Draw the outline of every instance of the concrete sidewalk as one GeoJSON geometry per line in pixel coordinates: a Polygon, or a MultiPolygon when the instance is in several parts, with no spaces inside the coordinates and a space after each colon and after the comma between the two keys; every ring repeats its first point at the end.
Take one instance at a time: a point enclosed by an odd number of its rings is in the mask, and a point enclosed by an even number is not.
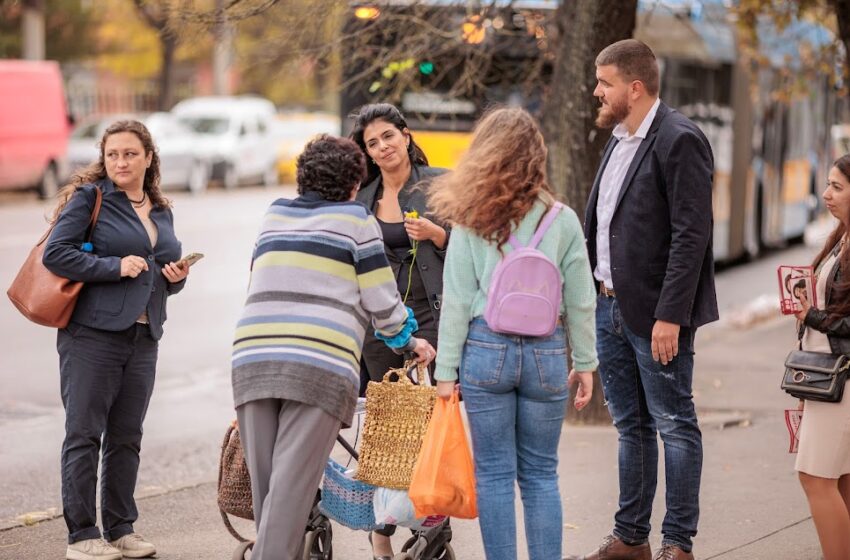
{"type": "MultiPolygon", "coordinates": [[[[796,403],[778,389],[784,356],[795,341],[791,319],[779,319],[744,330],[712,329],[698,335],[694,389],[704,435],[705,458],[701,499],[700,533],[695,540],[695,553],[699,559],[814,560],[821,558],[816,536],[793,466],[794,458],[787,453],[788,439],[782,412],[796,403]]],[[[588,552],[610,530],[617,499],[617,435],[612,427],[566,427],[560,446],[562,492],[564,503],[564,553],[588,552]]],[[[160,559],[228,559],[236,543],[223,527],[215,502],[215,482],[139,499],[140,517],[135,529],[158,545],[160,559]]],[[[63,559],[66,530],[61,517],[28,527],[18,527],[0,532],[0,559],[19,560],[63,559]]],[[[459,559],[484,559],[476,521],[454,521],[453,545],[459,559]]],[[[334,556],[341,560],[371,558],[365,534],[334,526],[334,556]]],[[[663,494],[663,469],[655,504],[653,547],[659,546],[663,494]]],[[[528,557],[521,544],[520,558],[528,557]]],[[[400,546],[404,531],[394,541],[400,546]]],[[[520,543],[524,543],[519,516],[520,543]]]]}

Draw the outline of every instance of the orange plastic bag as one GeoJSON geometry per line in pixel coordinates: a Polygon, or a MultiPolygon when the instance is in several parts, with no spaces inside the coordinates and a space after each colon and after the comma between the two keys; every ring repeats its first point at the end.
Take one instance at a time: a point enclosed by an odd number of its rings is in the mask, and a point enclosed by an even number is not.
{"type": "Polygon", "coordinates": [[[429,515],[445,515],[458,518],[473,519],[478,516],[473,462],[462,419],[458,395],[456,391],[450,399],[437,398],[430,422],[412,475],[409,496],[414,505],[415,514],[417,518],[429,515]]]}

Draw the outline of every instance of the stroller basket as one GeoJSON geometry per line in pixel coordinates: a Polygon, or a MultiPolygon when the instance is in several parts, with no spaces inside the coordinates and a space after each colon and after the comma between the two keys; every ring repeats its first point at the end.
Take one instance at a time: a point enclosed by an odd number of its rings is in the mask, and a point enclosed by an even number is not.
{"type": "Polygon", "coordinates": [[[318,507],[320,511],[328,517],[351,529],[369,531],[381,527],[375,521],[373,499],[376,488],[371,485],[355,480],[348,475],[344,467],[330,458],[324,470],[324,478],[321,493],[321,500],[318,507]]]}

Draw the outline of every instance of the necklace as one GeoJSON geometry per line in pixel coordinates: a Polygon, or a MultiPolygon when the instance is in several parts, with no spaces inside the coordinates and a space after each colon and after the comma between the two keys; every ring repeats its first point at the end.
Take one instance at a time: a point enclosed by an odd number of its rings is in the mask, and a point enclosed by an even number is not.
{"type": "Polygon", "coordinates": [[[128,195],[127,197],[129,201],[130,201],[134,208],[141,208],[145,203],[147,199],[147,192],[143,190],[143,197],[139,200],[138,201],[131,199],[128,195]]]}

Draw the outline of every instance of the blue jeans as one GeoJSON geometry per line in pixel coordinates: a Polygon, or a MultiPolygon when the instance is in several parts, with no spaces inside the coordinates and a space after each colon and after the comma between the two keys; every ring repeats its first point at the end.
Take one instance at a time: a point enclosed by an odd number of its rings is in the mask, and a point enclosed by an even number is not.
{"type": "Polygon", "coordinates": [[[513,560],[517,557],[514,483],[518,481],[523,505],[529,560],[561,559],[562,533],[562,508],[557,476],[558,448],[568,394],[566,336],[560,325],[552,336],[539,338],[498,334],[490,330],[480,316],[472,321],[462,357],[460,372],[460,383],[469,420],[474,457],[480,528],[487,560],[513,560]]]}
{"type": "Polygon", "coordinates": [[[651,340],[634,334],[623,322],[616,298],[599,296],[596,309],[597,341],[602,386],[609,410],[619,433],[619,509],[615,516],[614,534],[626,543],[636,544],[648,541],[652,506],[657,484],[658,457],[657,432],[661,437],[664,447],[666,491],[666,513],[662,525],[663,543],[676,545],[688,553],[692,548],[692,537],[696,535],[699,513],[699,494],[702,464],[702,441],[692,397],[693,355],[693,331],[685,330],[679,335],[679,355],[666,365],[652,359],[651,340]]]}

